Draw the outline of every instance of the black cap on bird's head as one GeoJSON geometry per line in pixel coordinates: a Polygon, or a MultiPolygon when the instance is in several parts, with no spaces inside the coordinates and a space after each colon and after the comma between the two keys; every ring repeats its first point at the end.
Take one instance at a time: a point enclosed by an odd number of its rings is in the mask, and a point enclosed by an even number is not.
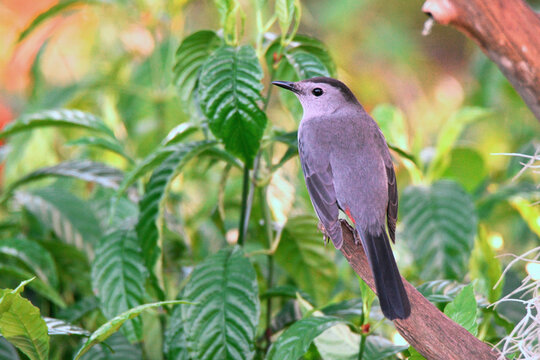
{"type": "Polygon", "coordinates": [[[345,105],[351,105],[360,106],[356,98],[350,89],[340,81],[329,77],[316,77],[296,82],[278,81],[271,82],[275,85],[291,91],[295,93],[301,103],[304,110],[304,116],[320,115],[345,108],[345,105]]]}

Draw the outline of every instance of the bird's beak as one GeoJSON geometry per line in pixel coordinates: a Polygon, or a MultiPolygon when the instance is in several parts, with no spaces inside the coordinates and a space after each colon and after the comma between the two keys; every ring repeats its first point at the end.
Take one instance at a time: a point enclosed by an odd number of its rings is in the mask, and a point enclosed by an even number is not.
{"type": "Polygon", "coordinates": [[[298,94],[299,93],[299,89],[296,87],[294,82],[280,81],[273,81],[272,84],[283,88],[291,91],[298,94]]]}

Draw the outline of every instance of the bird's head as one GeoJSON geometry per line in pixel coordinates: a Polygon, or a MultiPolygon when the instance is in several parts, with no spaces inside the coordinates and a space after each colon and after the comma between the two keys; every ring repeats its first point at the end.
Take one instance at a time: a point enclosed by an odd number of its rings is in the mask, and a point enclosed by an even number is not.
{"type": "Polygon", "coordinates": [[[278,81],[271,82],[275,85],[291,91],[297,96],[304,110],[304,118],[334,113],[340,110],[347,109],[349,105],[360,106],[354,95],[348,87],[340,81],[329,77],[317,77],[296,82],[278,81]]]}

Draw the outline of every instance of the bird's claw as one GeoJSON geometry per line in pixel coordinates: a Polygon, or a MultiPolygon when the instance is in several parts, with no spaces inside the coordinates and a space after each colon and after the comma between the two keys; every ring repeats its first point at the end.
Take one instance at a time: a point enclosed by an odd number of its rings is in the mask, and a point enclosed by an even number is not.
{"type": "Polygon", "coordinates": [[[330,237],[326,231],[326,230],[323,224],[319,220],[318,227],[317,225],[318,230],[322,232],[323,234],[323,238],[324,246],[326,246],[330,239],[330,237]]]}
{"type": "Polygon", "coordinates": [[[345,225],[352,234],[354,239],[355,245],[357,245],[361,243],[361,239],[359,234],[357,230],[352,226],[350,224],[347,220],[343,219],[340,219],[340,222],[345,225]]]}

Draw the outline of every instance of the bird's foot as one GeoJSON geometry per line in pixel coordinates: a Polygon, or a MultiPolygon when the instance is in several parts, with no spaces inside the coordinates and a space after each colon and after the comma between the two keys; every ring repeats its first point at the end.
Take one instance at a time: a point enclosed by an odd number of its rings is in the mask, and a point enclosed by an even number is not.
{"type": "Polygon", "coordinates": [[[359,234],[357,230],[346,220],[344,219],[340,219],[340,222],[346,226],[351,232],[353,235],[355,245],[357,245],[361,243],[361,239],[359,234]]]}
{"type": "Polygon", "coordinates": [[[318,230],[322,232],[323,234],[323,241],[325,246],[326,246],[330,239],[330,237],[326,231],[326,230],[323,224],[319,220],[318,227],[317,225],[318,230]]]}

